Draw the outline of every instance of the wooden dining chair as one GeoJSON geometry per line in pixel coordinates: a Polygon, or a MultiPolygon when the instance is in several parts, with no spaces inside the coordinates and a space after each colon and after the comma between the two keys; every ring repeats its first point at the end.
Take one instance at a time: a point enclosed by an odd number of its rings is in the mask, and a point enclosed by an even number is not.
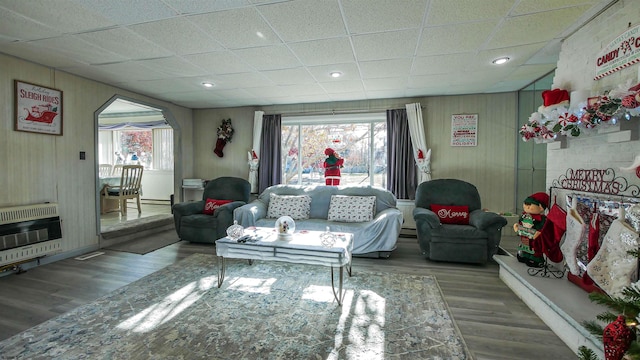
{"type": "Polygon", "coordinates": [[[119,208],[122,215],[126,215],[127,209],[127,200],[136,198],[138,211],[141,214],[141,205],[140,201],[141,189],[141,180],[143,172],[143,165],[124,165],[122,168],[122,172],[119,186],[115,186],[105,185],[101,192],[102,209],[106,209],[106,205],[107,200],[118,200],[119,204],[119,208]]]}
{"type": "Polygon", "coordinates": [[[122,174],[123,166],[125,165],[119,164],[115,164],[112,169],[111,176],[119,176],[122,174]]]}
{"type": "Polygon", "coordinates": [[[108,177],[111,176],[113,170],[113,166],[110,164],[99,164],[99,177],[102,178],[108,177]]]}

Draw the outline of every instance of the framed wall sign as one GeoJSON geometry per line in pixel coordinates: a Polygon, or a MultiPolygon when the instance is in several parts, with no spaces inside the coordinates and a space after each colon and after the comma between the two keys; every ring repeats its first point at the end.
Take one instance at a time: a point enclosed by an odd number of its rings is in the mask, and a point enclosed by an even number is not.
{"type": "Polygon", "coordinates": [[[477,146],[477,130],[478,114],[453,114],[451,122],[451,146],[477,146]]]}
{"type": "Polygon", "coordinates": [[[14,79],[15,89],[15,131],[21,131],[57,135],[62,135],[63,127],[63,112],[62,91],[34,84],[24,82],[14,79]]]}

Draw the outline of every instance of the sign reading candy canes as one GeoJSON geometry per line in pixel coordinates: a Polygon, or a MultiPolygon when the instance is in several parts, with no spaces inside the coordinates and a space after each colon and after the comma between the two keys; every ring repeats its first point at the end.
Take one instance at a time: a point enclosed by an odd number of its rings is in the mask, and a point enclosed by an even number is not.
{"type": "Polygon", "coordinates": [[[595,62],[596,64],[594,80],[598,80],[613,73],[636,63],[640,62],[640,24],[627,30],[612,41],[599,53],[595,62]]]}

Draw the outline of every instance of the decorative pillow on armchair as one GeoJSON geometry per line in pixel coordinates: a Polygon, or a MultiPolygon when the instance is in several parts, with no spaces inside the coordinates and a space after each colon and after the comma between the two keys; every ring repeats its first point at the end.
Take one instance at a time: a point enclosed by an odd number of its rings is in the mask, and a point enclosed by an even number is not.
{"type": "Polygon", "coordinates": [[[209,215],[213,215],[214,211],[223,205],[227,204],[232,202],[232,200],[219,200],[207,198],[205,203],[205,207],[204,208],[203,213],[209,215]]]}
{"type": "Polygon", "coordinates": [[[441,223],[448,224],[469,225],[469,213],[468,206],[439,205],[433,204],[430,207],[433,212],[437,215],[441,223]]]}
{"type": "Polygon", "coordinates": [[[376,196],[358,196],[332,195],[329,207],[328,216],[328,221],[351,222],[365,222],[370,221],[373,219],[375,212],[376,196]]]}
{"type": "Polygon", "coordinates": [[[307,195],[279,195],[271,193],[267,213],[267,218],[278,218],[282,216],[290,216],[293,220],[307,219],[309,218],[310,212],[311,197],[307,195]]]}

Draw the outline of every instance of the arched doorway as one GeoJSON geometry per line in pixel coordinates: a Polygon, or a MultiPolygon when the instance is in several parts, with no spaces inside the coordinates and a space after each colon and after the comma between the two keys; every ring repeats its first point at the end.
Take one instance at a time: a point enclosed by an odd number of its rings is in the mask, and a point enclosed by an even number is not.
{"type": "Polygon", "coordinates": [[[180,152],[180,128],[172,113],[162,106],[122,96],[116,95],[94,112],[96,175],[96,213],[97,233],[100,234],[114,227],[121,228],[140,222],[140,218],[170,214],[171,199],[181,174],[180,162],[175,160],[180,152]],[[117,202],[108,202],[103,215],[100,191],[105,184],[119,183],[118,164],[139,163],[145,167],[142,179],[142,214],[138,213],[135,201],[130,201],[126,215],[122,215],[117,209],[117,202]],[[110,164],[111,170],[105,167],[110,164]]]}

